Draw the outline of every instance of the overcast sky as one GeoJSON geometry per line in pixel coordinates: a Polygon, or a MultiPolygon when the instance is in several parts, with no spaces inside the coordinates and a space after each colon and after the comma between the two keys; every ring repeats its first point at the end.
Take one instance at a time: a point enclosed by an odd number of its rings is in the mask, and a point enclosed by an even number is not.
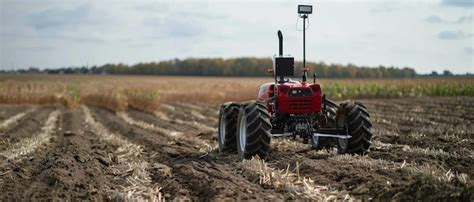
{"type": "Polygon", "coordinates": [[[246,56],[269,57],[277,53],[277,30],[282,30],[284,37],[284,52],[302,60],[302,23],[297,17],[296,8],[299,3],[309,3],[314,6],[307,35],[307,60],[343,64],[352,63],[358,65],[391,65],[399,67],[413,67],[420,73],[448,69],[456,73],[474,72],[474,11],[473,0],[391,1],[370,0],[358,1],[190,1],[70,1],[0,0],[1,13],[0,26],[0,68],[5,69],[30,67],[52,67],[92,65],[101,65],[107,63],[121,63],[131,64],[180,58],[197,57],[221,57],[225,58],[246,56]]]}

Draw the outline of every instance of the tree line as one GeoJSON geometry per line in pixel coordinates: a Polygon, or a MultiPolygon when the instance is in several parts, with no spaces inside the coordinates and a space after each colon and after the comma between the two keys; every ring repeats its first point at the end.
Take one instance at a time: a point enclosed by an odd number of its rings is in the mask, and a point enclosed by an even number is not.
{"type": "MultiPolygon", "coordinates": [[[[124,74],[147,75],[178,75],[201,76],[269,76],[267,69],[272,66],[272,58],[266,58],[242,57],[244,58],[237,58],[226,59],[218,58],[204,58],[200,59],[192,58],[182,60],[176,59],[157,62],[140,63],[131,65],[121,63],[115,64],[106,64],[101,66],[85,67],[77,67],[49,68],[42,70],[32,67],[25,70],[20,70],[16,72],[25,73],[30,72],[56,74],[124,74]]],[[[375,67],[359,66],[352,64],[343,65],[339,64],[327,64],[323,62],[307,62],[306,67],[310,69],[310,73],[317,73],[318,77],[323,78],[406,78],[418,76],[416,72],[413,68],[402,68],[379,66],[375,67]]],[[[295,76],[301,75],[302,62],[295,62],[295,76]]],[[[446,71],[440,75],[452,74],[446,71]]]]}

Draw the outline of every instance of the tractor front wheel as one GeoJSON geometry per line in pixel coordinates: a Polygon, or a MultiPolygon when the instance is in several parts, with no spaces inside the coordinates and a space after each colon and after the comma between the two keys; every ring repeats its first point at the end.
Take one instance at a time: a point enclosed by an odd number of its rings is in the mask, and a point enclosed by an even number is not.
{"type": "Polygon", "coordinates": [[[257,155],[262,159],[266,158],[270,151],[271,131],[270,115],[269,114],[266,106],[264,102],[258,101],[248,101],[250,102],[243,103],[240,109],[237,126],[238,126],[237,133],[237,149],[240,159],[249,159],[253,156],[257,155]]]}
{"type": "Polygon", "coordinates": [[[239,112],[239,105],[235,103],[229,102],[221,105],[219,113],[218,135],[219,149],[220,152],[226,152],[235,153],[237,146],[236,142],[237,124],[237,120],[239,112]]]}

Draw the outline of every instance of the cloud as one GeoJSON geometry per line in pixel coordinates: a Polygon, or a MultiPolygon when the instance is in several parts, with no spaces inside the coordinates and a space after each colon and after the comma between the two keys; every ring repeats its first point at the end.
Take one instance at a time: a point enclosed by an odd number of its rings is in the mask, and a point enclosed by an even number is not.
{"type": "Polygon", "coordinates": [[[426,22],[433,23],[442,23],[443,21],[443,19],[440,19],[442,18],[436,15],[432,15],[425,19],[426,22]]]}
{"type": "Polygon", "coordinates": [[[465,47],[464,49],[465,53],[467,53],[469,55],[474,55],[474,48],[472,47],[465,47]]]}
{"type": "Polygon", "coordinates": [[[369,12],[373,14],[380,13],[389,13],[394,11],[399,10],[399,8],[392,4],[384,4],[378,5],[377,3],[377,6],[370,9],[369,12]]]}
{"type": "Polygon", "coordinates": [[[472,23],[473,21],[473,16],[472,14],[468,16],[463,16],[459,17],[459,20],[458,18],[457,23],[461,24],[462,23],[472,23]]]}
{"type": "Polygon", "coordinates": [[[453,31],[443,31],[439,33],[438,34],[438,38],[442,40],[456,40],[469,38],[473,36],[473,34],[465,34],[464,32],[460,31],[455,32],[453,31]]]}
{"type": "MultiPolygon", "coordinates": [[[[254,56],[258,57],[271,55],[277,50],[275,31],[279,29],[285,32],[286,50],[301,59],[301,32],[295,31],[296,3],[292,1],[268,4],[262,1],[212,1],[208,0],[196,1],[154,1],[146,0],[124,1],[95,1],[91,0],[51,1],[21,0],[23,1],[0,0],[0,43],[0,65],[31,66],[50,66],[81,65],[85,63],[100,65],[109,62],[133,63],[174,58],[197,57],[225,57],[254,56]],[[267,6],[265,12],[261,11],[262,6],[267,6]]],[[[455,72],[466,72],[461,68],[472,64],[472,46],[466,37],[470,37],[473,13],[465,9],[442,5],[439,1],[423,7],[419,3],[404,1],[393,1],[378,3],[363,1],[357,3],[343,2],[318,4],[318,12],[312,18],[308,32],[308,58],[316,58],[330,62],[352,63],[370,65],[377,65],[416,66],[420,73],[434,67],[453,66],[459,67],[455,72]],[[395,51],[382,51],[386,47],[396,47],[395,51]],[[433,39],[442,43],[433,43],[433,39]],[[439,57],[444,54],[450,57],[439,57]]]]}
{"type": "Polygon", "coordinates": [[[460,38],[461,36],[459,32],[445,31],[443,31],[438,34],[438,38],[444,40],[456,40],[460,38]]]}
{"type": "Polygon", "coordinates": [[[64,28],[77,26],[84,23],[87,23],[87,17],[91,9],[89,5],[82,5],[72,9],[65,9],[57,7],[47,9],[41,12],[30,15],[30,24],[36,29],[40,31],[50,29],[54,30],[59,29],[64,29],[64,28]]]}
{"type": "Polygon", "coordinates": [[[473,23],[473,15],[471,14],[472,15],[462,16],[455,20],[444,19],[437,15],[432,15],[424,19],[425,22],[436,24],[440,23],[453,24],[454,24],[473,23]]]}
{"type": "Polygon", "coordinates": [[[444,5],[450,6],[461,7],[469,8],[474,6],[474,1],[472,0],[443,0],[442,3],[444,5]]]}
{"type": "Polygon", "coordinates": [[[168,32],[169,36],[180,37],[189,37],[198,36],[204,34],[205,30],[205,29],[202,24],[198,23],[199,22],[194,22],[191,20],[186,20],[178,18],[171,18],[166,21],[165,25],[164,25],[168,32]]]}
{"type": "Polygon", "coordinates": [[[167,12],[169,8],[169,5],[162,2],[154,2],[152,3],[145,3],[134,6],[134,9],[140,12],[158,13],[160,13],[167,12]]]}
{"type": "Polygon", "coordinates": [[[204,34],[206,30],[203,24],[196,20],[170,17],[166,17],[164,18],[148,18],[144,19],[143,24],[144,26],[149,27],[157,31],[158,34],[151,38],[162,38],[185,37],[193,37],[200,36],[204,34]]]}

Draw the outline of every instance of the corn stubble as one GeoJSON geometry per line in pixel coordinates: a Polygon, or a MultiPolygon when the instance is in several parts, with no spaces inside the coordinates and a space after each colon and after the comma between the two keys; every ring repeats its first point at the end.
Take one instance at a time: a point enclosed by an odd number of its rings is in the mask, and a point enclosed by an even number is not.
{"type": "Polygon", "coordinates": [[[117,158],[116,160],[118,163],[112,166],[113,173],[126,181],[126,183],[122,186],[120,190],[110,190],[116,198],[128,201],[165,201],[160,190],[162,188],[157,185],[152,183],[151,177],[148,171],[150,164],[148,161],[137,157],[144,155],[144,152],[142,146],[133,143],[123,138],[120,134],[112,133],[100,123],[96,121],[87,107],[83,106],[82,109],[85,115],[85,121],[91,129],[100,139],[117,147],[116,151],[114,153],[117,158]]]}

